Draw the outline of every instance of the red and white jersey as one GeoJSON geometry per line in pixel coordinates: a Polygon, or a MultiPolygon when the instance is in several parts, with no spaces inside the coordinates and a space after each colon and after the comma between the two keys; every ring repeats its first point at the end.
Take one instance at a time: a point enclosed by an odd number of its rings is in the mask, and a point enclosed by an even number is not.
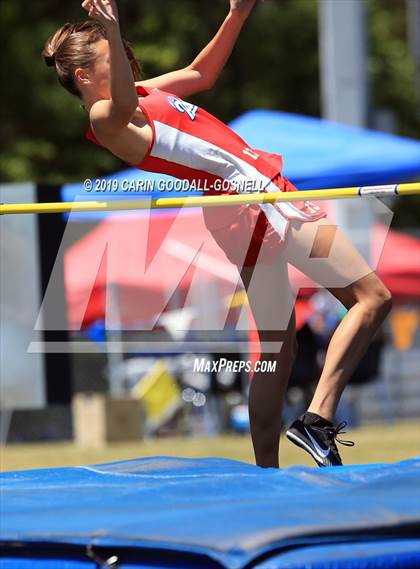
{"type": "MultiPolygon", "coordinates": [[[[137,86],[137,92],[139,96],[138,105],[146,116],[153,132],[153,138],[147,154],[141,163],[131,165],[143,170],[165,174],[181,179],[185,179],[205,190],[203,194],[214,195],[221,193],[239,193],[237,188],[247,188],[243,191],[277,192],[286,189],[282,175],[283,161],[281,155],[250,148],[243,139],[222,122],[206,111],[165,91],[137,86]]],[[[304,221],[312,221],[326,215],[319,207],[309,202],[290,203],[260,204],[259,206],[280,236],[284,237],[288,221],[295,218],[304,221]]],[[[226,226],[238,214],[235,207],[212,208],[205,208],[205,221],[210,229],[226,226]]],[[[90,126],[86,137],[98,143],[90,126]]]]}

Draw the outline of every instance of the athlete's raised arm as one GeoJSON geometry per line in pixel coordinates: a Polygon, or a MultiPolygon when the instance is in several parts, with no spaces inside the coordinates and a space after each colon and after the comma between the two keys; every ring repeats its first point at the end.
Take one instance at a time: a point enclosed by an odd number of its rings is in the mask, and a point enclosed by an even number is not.
{"type": "Polygon", "coordinates": [[[204,90],[210,89],[214,84],[232,52],[234,46],[244,23],[254,7],[256,0],[230,0],[230,11],[215,36],[198,55],[191,64],[184,68],[147,80],[136,83],[145,87],[166,90],[181,97],[185,97],[204,90]]]}
{"type": "MultiPolygon", "coordinates": [[[[110,98],[100,100],[94,103],[90,109],[90,120],[96,131],[111,132],[126,126],[132,117],[137,107],[138,100],[132,70],[129,63],[121,36],[120,31],[117,6],[115,0],[85,0],[81,6],[88,12],[89,16],[102,24],[106,31],[109,48],[99,55],[99,59],[96,63],[96,69],[103,69],[103,82],[109,82],[110,98]]],[[[80,73],[79,81],[83,81],[84,69],[78,69],[75,74],[80,73]]],[[[96,82],[101,81],[101,74],[97,72],[96,82]]],[[[102,85],[97,84],[99,92],[102,85]]]]}

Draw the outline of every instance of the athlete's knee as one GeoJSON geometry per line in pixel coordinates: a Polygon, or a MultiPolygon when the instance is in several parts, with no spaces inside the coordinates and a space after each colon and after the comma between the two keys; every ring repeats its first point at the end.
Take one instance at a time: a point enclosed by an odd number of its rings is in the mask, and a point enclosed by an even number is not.
{"type": "Polygon", "coordinates": [[[392,308],[393,301],[392,300],[392,295],[388,288],[380,280],[380,284],[373,294],[373,301],[375,305],[376,309],[380,316],[384,318],[389,314],[392,308]]]}
{"type": "Polygon", "coordinates": [[[384,284],[383,282],[378,279],[377,283],[369,291],[360,301],[368,317],[373,318],[381,323],[387,316],[392,308],[392,295],[388,288],[384,284]]]}
{"type": "Polygon", "coordinates": [[[374,284],[367,291],[362,300],[365,303],[375,309],[385,313],[388,313],[392,307],[392,294],[382,281],[378,277],[374,284]]]}
{"type": "Polygon", "coordinates": [[[362,306],[367,313],[377,314],[386,316],[392,308],[392,294],[377,275],[373,272],[344,289],[329,289],[344,305],[348,310],[357,305],[362,306]]]}

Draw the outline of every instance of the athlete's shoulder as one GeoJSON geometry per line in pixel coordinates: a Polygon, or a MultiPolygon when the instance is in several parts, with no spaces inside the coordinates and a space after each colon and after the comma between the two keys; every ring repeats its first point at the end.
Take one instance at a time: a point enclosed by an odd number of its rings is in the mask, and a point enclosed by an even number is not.
{"type": "Polygon", "coordinates": [[[97,128],[98,124],[100,127],[101,120],[103,121],[109,112],[109,105],[107,105],[107,101],[102,100],[96,102],[92,107],[89,112],[89,125],[86,134],[86,138],[91,141],[97,144],[101,144],[94,132],[94,128],[97,128]]]}
{"type": "Polygon", "coordinates": [[[89,112],[89,117],[91,124],[99,123],[104,120],[108,118],[112,108],[112,100],[102,99],[95,102],[92,106],[89,112]]]}
{"type": "Polygon", "coordinates": [[[112,100],[102,99],[95,102],[92,106],[89,112],[89,127],[85,137],[98,144],[101,144],[97,137],[98,133],[101,136],[105,134],[110,130],[109,125],[109,121],[112,111],[112,100]]]}
{"type": "Polygon", "coordinates": [[[99,100],[92,106],[89,112],[89,125],[88,130],[86,134],[86,138],[96,143],[97,144],[101,144],[95,132],[100,135],[107,131],[107,121],[109,121],[109,117],[111,112],[111,101],[107,100],[99,100]]]}

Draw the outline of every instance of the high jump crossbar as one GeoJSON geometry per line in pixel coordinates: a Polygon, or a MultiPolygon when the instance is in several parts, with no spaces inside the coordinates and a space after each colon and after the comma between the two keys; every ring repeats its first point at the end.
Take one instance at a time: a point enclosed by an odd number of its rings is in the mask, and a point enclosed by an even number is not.
{"type": "Polygon", "coordinates": [[[0,214],[30,214],[53,213],[90,212],[99,211],[120,211],[212,206],[219,206],[303,201],[312,200],[316,201],[320,200],[339,199],[375,196],[382,197],[393,195],[403,196],[420,194],[420,182],[387,185],[369,186],[282,192],[264,192],[221,195],[148,199],[131,199],[108,201],[81,201],[69,202],[0,204],[0,214]]]}

